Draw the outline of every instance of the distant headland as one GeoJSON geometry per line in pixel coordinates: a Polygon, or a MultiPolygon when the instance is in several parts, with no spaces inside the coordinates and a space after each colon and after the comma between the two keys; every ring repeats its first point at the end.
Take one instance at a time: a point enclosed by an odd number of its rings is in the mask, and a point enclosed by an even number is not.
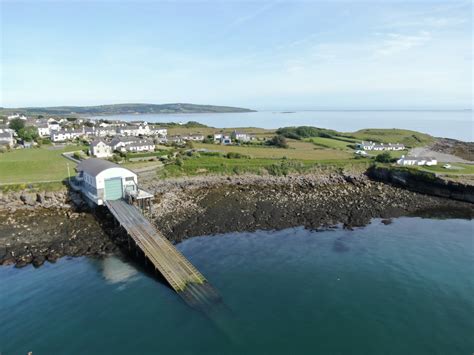
{"type": "Polygon", "coordinates": [[[0,114],[17,113],[28,114],[32,115],[36,114],[57,115],[109,115],[132,114],[161,114],[194,113],[216,113],[255,112],[257,111],[245,108],[225,106],[207,105],[202,105],[186,103],[153,104],[139,103],[126,103],[124,104],[118,104],[91,106],[66,106],[44,107],[5,108],[0,108],[0,114]]]}

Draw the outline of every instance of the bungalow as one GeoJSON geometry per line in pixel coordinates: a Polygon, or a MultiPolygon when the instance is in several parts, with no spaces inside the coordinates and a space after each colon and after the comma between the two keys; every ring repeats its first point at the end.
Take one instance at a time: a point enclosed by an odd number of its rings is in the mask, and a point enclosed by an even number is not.
{"type": "Polygon", "coordinates": [[[168,142],[171,143],[181,143],[183,142],[183,138],[181,136],[177,135],[173,136],[172,135],[169,139],[168,137],[168,142]]]}
{"type": "Polygon", "coordinates": [[[252,140],[253,137],[246,133],[235,131],[237,130],[234,130],[231,135],[231,138],[238,141],[243,142],[247,142],[251,140],[252,140]]]}
{"type": "Polygon", "coordinates": [[[391,143],[383,144],[385,143],[377,143],[370,141],[361,141],[363,142],[357,144],[357,148],[363,150],[368,150],[381,151],[385,150],[394,151],[404,150],[405,148],[406,147],[402,144],[398,143],[393,144],[391,143]]]}
{"type": "Polygon", "coordinates": [[[84,196],[90,201],[98,205],[102,205],[107,200],[117,200],[125,197],[127,191],[131,193],[138,191],[137,182],[137,176],[134,172],[108,161],[96,158],[90,158],[80,162],[76,169],[78,172],[74,184],[76,188],[80,189],[84,196]]]}
{"type": "Polygon", "coordinates": [[[221,139],[221,144],[226,145],[230,145],[232,144],[232,140],[230,136],[223,135],[221,139]]]}
{"type": "Polygon", "coordinates": [[[113,154],[112,147],[101,139],[97,139],[99,140],[95,140],[90,144],[89,151],[90,155],[94,156],[98,158],[107,158],[112,156],[113,154]]]}
{"type": "Polygon", "coordinates": [[[204,139],[204,135],[196,134],[192,134],[190,135],[181,137],[186,141],[203,141],[204,139]]]}
{"type": "Polygon", "coordinates": [[[437,161],[435,158],[431,157],[418,157],[402,156],[397,162],[398,165],[407,166],[414,165],[421,166],[426,165],[428,166],[437,165],[437,161]]]}
{"type": "Polygon", "coordinates": [[[137,142],[130,144],[125,147],[126,151],[131,152],[150,152],[154,151],[155,147],[154,143],[152,141],[148,140],[142,140],[144,141],[137,142]]]}
{"type": "Polygon", "coordinates": [[[110,143],[110,147],[111,146],[113,151],[126,151],[125,147],[131,144],[141,142],[141,139],[137,137],[130,137],[116,136],[118,137],[114,137],[110,143]]]}
{"type": "Polygon", "coordinates": [[[221,133],[216,133],[218,134],[214,134],[214,142],[216,142],[220,143],[223,136],[223,134],[221,133]]]}

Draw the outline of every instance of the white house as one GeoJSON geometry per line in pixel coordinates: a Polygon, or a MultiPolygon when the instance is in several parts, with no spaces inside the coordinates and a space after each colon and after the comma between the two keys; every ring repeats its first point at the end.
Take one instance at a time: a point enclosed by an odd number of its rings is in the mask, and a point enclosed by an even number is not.
{"type": "Polygon", "coordinates": [[[107,158],[112,156],[113,155],[113,151],[111,146],[106,143],[102,140],[98,139],[100,140],[94,140],[90,145],[89,150],[90,154],[98,158],[107,158]]]}
{"type": "Polygon", "coordinates": [[[40,137],[45,137],[50,136],[50,129],[48,123],[44,122],[37,124],[38,133],[40,137]]]}
{"type": "Polygon", "coordinates": [[[155,147],[155,145],[152,141],[148,140],[144,140],[130,144],[125,147],[126,151],[131,152],[147,152],[154,151],[155,147]]]}
{"type": "Polygon", "coordinates": [[[128,137],[116,136],[118,137],[114,137],[110,143],[110,147],[111,146],[113,151],[126,151],[125,147],[131,144],[140,142],[141,140],[140,138],[131,136],[132,137],[128,137]]]}
{"type": "Polygon", "coordinates": [[[117,132],[115,128],[111,127],[108,127],[104,128],[99,128],[95,130],[95,135],[98,137],[114,136],[117,135],[117,132]]]}
{"type": "Polygon", "coordinates": [[[118,133],[125,136],[131,136],[148,135],[150,134],[150,130],[148,126],[148,125],[144,126],[131,126],[121,127],[117,129],[117,133],[118,133]]]}
{"type": "Polygon", "coordinates": [[[218,134],[214,134],[214,142],[218,142],[220,143],[223,136],[223,134],[221,133],[216,133],[218,134]]]}
{"type": "Polygon", "coordinates": [[[61,129],[60,125],[57,121],[49,119],[48,122],[48,127],[50,131],[59,131],[61,129]]]}
{"type": "Polygon", "coordinates": [[[437,161],[435,158],[431,157],[418,157],[402,156],[397,162],[398,165],[407,166],[414,165],[421,166],[426,165],[428,166],[437,165],[437,161]]]}
{"type": "Polygon", "coordinates": [[[204,135],[196,134],[190,134],[192,135],[182,136],[183,140],[188,141],[203,141],[204,139],[204,135]]]}
{"type": "Polygon", "coordinates": [[[234,130],[231,135],[231,138],[238,141],[243,142],[247,142],[251,140],[252,138],[249,134],[241,132],[234,130]]]}
{"type": "Polygon", "coordinates": [[[75,179],[75,184],[77,184],[85,197],[96,204],[101,206],[107,200],[117,200],[125,197],[126,191],[133,193],[138,191],[137,184],[137,176],[134,172],[108,161],[96,158],[90,158],[80,162],[76,169],[78,173],[75,179]]]}
{"type": "Polygon", "coordinates": [[[76,130],[67,130],[51,131],[50,136],[52,142],[61,142],[74,139],[80,137],[84,135],[84,133],[83,129],[78,129],[76,130]]]}

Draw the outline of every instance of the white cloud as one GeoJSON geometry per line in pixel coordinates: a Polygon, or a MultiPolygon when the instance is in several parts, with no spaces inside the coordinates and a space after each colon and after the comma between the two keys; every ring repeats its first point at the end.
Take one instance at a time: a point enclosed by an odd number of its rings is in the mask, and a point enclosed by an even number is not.
{"type": "Polygon", "coordinates": [[[390,33],[383,39],[381,44],[376,47],[379,47],[375,49],[375,56],[387,56],[400,53],[411,49],[415,47],[418,47],[423,45],[432,39],[431,33],[427,31],[420,31],[419,33],[410,35],[395,33],[390,33]]]}

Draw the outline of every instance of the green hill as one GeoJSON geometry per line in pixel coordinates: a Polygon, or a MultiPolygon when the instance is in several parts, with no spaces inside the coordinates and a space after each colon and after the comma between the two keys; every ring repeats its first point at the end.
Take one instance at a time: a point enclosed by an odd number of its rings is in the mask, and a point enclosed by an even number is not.
{"type": "Polygon", "coordinates": [[[46,107],[5,108],[0,109],[2,113],[6,114],[15,112],[30,115],[46,114],[47,115],[107,115],[130,114],[156,114],[189,113],[213,113],[248,112],[254,112],[253,110],[242,108],[225,106],[205,105],[200,105],[184,103],[158,104],[149,104],[134,103],[130,104],[119,104],[92,106],[68,106],[46,107]]]}

